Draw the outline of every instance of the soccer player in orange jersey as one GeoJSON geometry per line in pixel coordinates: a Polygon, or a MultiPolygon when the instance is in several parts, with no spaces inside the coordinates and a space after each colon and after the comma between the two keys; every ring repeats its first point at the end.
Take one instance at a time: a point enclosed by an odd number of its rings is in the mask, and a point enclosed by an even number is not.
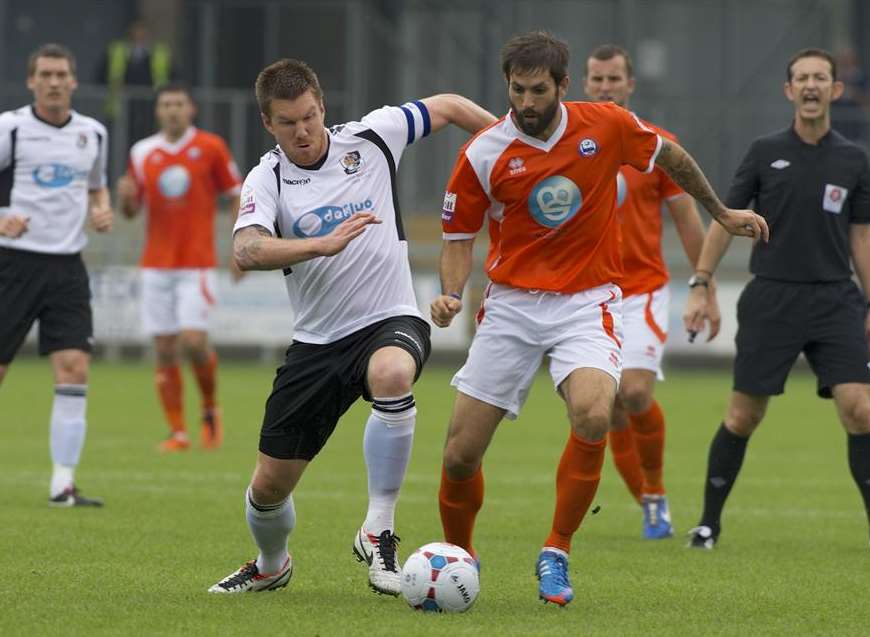
{"type": "MultiPolygon", "coordinates": [[[[219,136],[193,127],[195,105],[187,87],[173,83],[158,90],[156,102],[156,115],[160,128],[158,133],[136,143],[131,149],[127,174],[118,179],[117,190],[123,213],[132,219],[144,206],[147,210],[146,241],[140,264],[142,268],[142,314],[144,331],[154,338],[157,356],[156,387],[171,434],[160,446],[164,452],[186,451],[191,446],[184,419],[180,350],[188,352],[202,399],[201,444],[205,449],[220,447],[222,436],[221,418],[216,399],[216,377],[217,359],[207,335],[209,315],[215,301],[215,268],[217,264],[214,235],[216,201],[219,194],[228,197],[234,215],[239,209],[240,176],[225,142],[219,136]]],[[[236,281],[242,275],[231,259],[230,268],[236,281]]]]}
{"type": "Polygon", "coordinates": [[[482,457],[501,419],[518,415],[543,356],[549,356],[553,384],[567,406],[571,429],[556,475],[556,506],[551,530],[538,557],[539,598],[564,606],[574,598],[567,567],[571,541],[596,493],[622,364],[621,290],[616,283],[622,276],[620,234],[615,207],[618,169],[626,163],[646,173],[661,165],[676,182],[700,201],[731,234],[767,238],[768,230],[763,218],[748,210],[730,210],[721,203],[693,159],[678,144],[657,134],[625,109],[610,103],[562,102],[569,85],[567,45],[547,33],[535,32],[512,38],[502,49],[502,67],[508,86],[510,113],[475,136],[460,152],[447,188],[442,213],[444,240],[440,270],[443,293],[430,304],[433,323],[444,328],[462,308],[461,296],[471,270],[473,238],[488,222],[491,245],[485,268],[490,280],[478,318],[478,327],[466,362],[451,382],[458,390],[446,441],[439,503],[446,540],[474,553],[471,531],[483,500],[482,457]]]}
{"type": "MultiPolygon", "coordinates": [[[[662,204],[669,210],[693,273],[702,246],[705,230],[694,202],[659,166],[649,173],[643,173],[629,166],[623,166],[617,176],[617,219],[622,231],[623,276],[615,280],[623,292],[623,371],[613,411],[609,439],[614,462],[633,496],[643,507],[643,536],[649,540],[671,537],[673,533],[663,480],[665,425],[662,409],[653,396],[655,381],[662,378],[661,361],[666,340],[669,298],[668,283],[669,277],[661,249],[662,229],[662,204]]],[[[627,109],[635,86],[631,58],[622,47],[608,44],[592,50],[586,62],[584,92],[593,101],[612,102],[627,109]]],[[[642,120],[644,125],[675,143],[677,138],[668,131],[642,120]]],[[[711,295],[711,313],[718,315],[715,295],[711,295]]]]}

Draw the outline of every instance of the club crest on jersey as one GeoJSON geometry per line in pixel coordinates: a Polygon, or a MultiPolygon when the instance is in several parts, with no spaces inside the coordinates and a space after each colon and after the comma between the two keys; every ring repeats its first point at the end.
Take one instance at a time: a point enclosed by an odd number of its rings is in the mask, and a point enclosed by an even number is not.
{"type": "Polygon", "coordinates": [[[349,203],[342,206],[323,206],[309,211],[302,214],[293,225],[292,230],[297,237],[303,238],[324,236],[332,232],[338,225],[357,212],[371,211],[373,204],[371,198],[364,201],[355,203],[349,203]]]}
{"type": "Polygon", "coordinates": [[[582,206],[582,195],[577,185],[570,179],[560,175],[544,179],[534,186],[527,202],[529,211],[537,223],[549,228],[554,228],[558,227],[572,218],[582,206]]]}
{"type": "Polygon", "coordinates": [[[585,157],[589,157],[594,155],[598,153],[599,148],[598,143],[592,138],[585,138],[580,141],[578,147],[578,151],[581,156],[585,157]]]}
{"type": "Polygon", "coordinates": [[[87,135],[84,133],[79,133],[76,144],[78,148],[85,148],[87,144],[88,140],[87,135]]]}
{"type": "Polygon", "coordinates": [[[362,161],[359,151],[352,151],[347,153],[341,158],[340,162],[346,174],[351,175],[357,173],[361,167],[362,161]]]}

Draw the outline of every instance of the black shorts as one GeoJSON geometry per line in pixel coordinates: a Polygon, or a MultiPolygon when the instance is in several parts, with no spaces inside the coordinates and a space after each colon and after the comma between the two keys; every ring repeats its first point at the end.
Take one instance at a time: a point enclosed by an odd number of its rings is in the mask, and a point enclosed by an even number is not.
{"type": "Polygon", "coordinates": [[[418,378],[430,353],[430,327],[424,320],[409,316],[399,316],[377,322],[332,343],[313,344],[294,341],[287,350],[285,364],[277,370],[272,391],[266,403],[259,448],[262,453],[275,458],[310,460],[322,449],[341,417],[361,395],[368,401],[372,398],[366,385],[366,374],[370,357],[379,349],[388,346],[400,347],[410,353],[416,362],[418,378]]]}
{"type": "Polygon", "coordinates": [[[851,280],[821,283],[794,283],[756,277],[743,290],[737,305],[738,329],[736,339],[737,352],[734,367],[734,390],[749,394],[766,396],[782,394],[787,376],[800,352],[804,353],[818,380],[818,396],[832,398],[831,387],[844,383],[870,383],[870,353],[864,331],[866,308],[864,297],[851,280]]]}
{"type": "Polygon", "coordinates": [[[91,296],[88,275],[80,255],[56,255],[4,248],[0,248],[0,365],[11,363],[34,322],[39,321],[38,353],[45,355],[64,349],[76,349],[88,352],[92,351],[93,331],[90,302],[91,296]]]}

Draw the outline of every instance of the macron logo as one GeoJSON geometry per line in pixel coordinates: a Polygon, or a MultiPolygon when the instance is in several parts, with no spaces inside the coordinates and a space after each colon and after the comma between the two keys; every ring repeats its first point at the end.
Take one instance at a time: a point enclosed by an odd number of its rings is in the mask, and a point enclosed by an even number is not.
{"type": "Polygon", "coordinates": [[[771,163],[770,166],[775,169],[780,170],[784,169],[790,166],[790,162],[784,159],[780,159],[771,163]]]}

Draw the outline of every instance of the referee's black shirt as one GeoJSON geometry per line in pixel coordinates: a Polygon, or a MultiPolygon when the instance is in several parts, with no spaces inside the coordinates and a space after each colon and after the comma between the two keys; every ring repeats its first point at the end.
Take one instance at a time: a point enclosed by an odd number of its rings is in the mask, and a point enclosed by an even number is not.
{"type": "Polygon", "coordinates": [[[766,219],[770,229],[770,243],[756,242],[752,252],[749,270],[756,276],[794,282],[819,282],[845,280],[851,278],[849,227],[850,223],[870,223],[870,165],[865,151],[832,129],[815,145],[804,143],[791,126],[786,130],[755,139],[736,172],[725,202],[728,207],[744,209],[755,199],[755,210],[766,219]]]}

